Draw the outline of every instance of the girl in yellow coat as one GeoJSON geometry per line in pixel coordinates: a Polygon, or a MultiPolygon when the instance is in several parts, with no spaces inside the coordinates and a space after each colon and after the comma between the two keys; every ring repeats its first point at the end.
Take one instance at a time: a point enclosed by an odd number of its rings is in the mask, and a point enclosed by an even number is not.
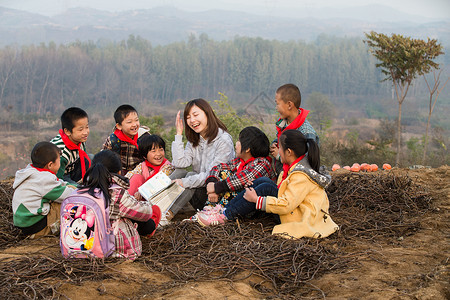
{"type": "Polygon", "coordinates": [[[338,225],[332,220],[329,214],[329,202],[325,189],[331,181],[331,176],[319,173],[320,159],[318,146],[313,139],[306,139],[298,130],[287,130],[279,136],[279,145],[281,161],[283,165],[283,170],[278,179],[278,197],[258,195],[253,188],[247,188],[243,198],[256,204],[256,208],[270,213],[279,214],[281,224],[274,227],[272,234],[281,234],[289,238],[313,237],[318,238],[327,237],[338,229],[338,225]]]}

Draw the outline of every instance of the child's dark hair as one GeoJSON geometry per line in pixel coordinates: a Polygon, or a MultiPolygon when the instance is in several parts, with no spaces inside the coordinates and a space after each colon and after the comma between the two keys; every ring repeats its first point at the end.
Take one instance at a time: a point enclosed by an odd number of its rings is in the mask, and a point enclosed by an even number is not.
{"type": "Polygon", "coordinates": [[[110,199],[109,194],[109,187],[111,184],[111,180],[112,174],[117,173],[121,170],[121,163],[120,158],[118,154],[110,150],[102,150],[93,157],[91,167],[87,171],[83,179],[83,183],[81,187],[78,188],[81,190],[86,189],[89,194],[95,197],[95,189],[99,188],[103,193],[106,200],[105,205],[107,207],[110,199]]]}
{"type": "Polygon", "coordinates": [[[61,125],[63,130],[66,129],[71,133],[73,129],[75,125],[74,125],[77,120],[84,118],[88,118],[88,114],[82,109],[77,107],[70,107],[63,112],[61,116],[61,125]]]}
{"type": "Polygon", "coordinates": [[[284,150],[290,149],[294,152],[297,157],[299,157],[307,153],[308,161],[311,167],[317,172],[319,172],[320,162],[320,153],[319,148],[317,144],[314,139],[307,139],[300,131],[296,130],[286,130],[281,134],[279,138],[279,142],[281,146],[284,150]]]}
{"type": "Polygon", "coordinates": [[[33,148],[31,152],[31,159],[33,166],[39,168],[43,168],[50,162],[54,162],[57,160],[59,153],[60,155],[60,150],[55,144],[45,141],[36,144],[33,148]]]}
{"type": "Polygon", "coordinates": [[[296,85],[292,84],[285,84],[277,89],[276,93],[280,96],[281,100],[285,102],[286,104],[289,100],[290,101],[294,104],[297,109],[301,106],[301,93],[299,89],[296,85]]]}
{"type": "Polygon", "coordinates": [[[249,148],[251,154],[254,158],[261,157],[266,157],[269,155],[269,151],[270,143],[266,135],[259,128],[252,126],[243,128],[239,134],[239,140],[241,144],[241,151],[245,151],[249,148]]]}
{"type": "Polygon", "coordinates": [[[137,110],[132,106],[128,104],[124,104],[124,105],[119,106],[114,113],[114,118],[116,123],[118,124],[122,124],[123,121],[130,113],[135,112],[137,115],[137,110]]]}
{"type": "Polygon", "coordinates": [[[228,131],[224,123],[218,119],[209,103],[205,99],[197,98],[199,99],[194,99],[188,102],[185,107],[184,114],[185,134],[188,141],[192,143],[193,147],[198,146],[200,139],[200,134],[195,132],[194,130],[187,125],[187,116],[189,115],[190,111],[194,105],[198,107],[206,114],[207,120],[207,126],[205,135],[205,139],[210,143],[215,139],[218,133],[218,129],[220,128],[225,131],[228,131]]]}
{"type": "Polygon", "coordinates": [[[139,154],[147,160],[147,156],[148,152],[152,150],[155,145],[155,148],[163,148],[165,152],[165,142],[160,136],[155,134],[149,135],[146,134],[141,137],[138,142],[139,150],[139,154]]]}

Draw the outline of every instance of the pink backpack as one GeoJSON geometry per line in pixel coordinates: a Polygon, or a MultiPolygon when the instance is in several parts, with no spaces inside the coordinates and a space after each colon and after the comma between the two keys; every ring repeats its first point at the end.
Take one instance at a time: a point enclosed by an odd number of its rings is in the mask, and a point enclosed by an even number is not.
{"type": "Polygon", "coordinates": [[[105,200],[102,193],[98,192],[97,197],[93,197],[85,191],[81,192],[78,190],[66,198],[61,205],[60,218],[61,225],[60,232],[60,244],[62,255],[67,258],[80,258],[93,257],[104,258],[110,256],[115,250],[115,237],[109,219],[109,208],[105,208],[105,200]]]}

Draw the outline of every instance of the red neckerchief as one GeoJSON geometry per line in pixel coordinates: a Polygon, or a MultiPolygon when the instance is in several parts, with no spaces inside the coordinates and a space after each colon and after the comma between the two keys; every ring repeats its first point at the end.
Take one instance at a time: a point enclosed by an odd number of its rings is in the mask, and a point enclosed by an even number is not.
{"type": "Polygon", "coordinates": [[[256,158],[252,157],[246,161],[244,161],[244,160],[240,158],[240,163],[237,170],[237,173],[241,172],[247,164],[255,160],[255,159],[256,158]]]}
{"type": "Polygon", "coordinates": [[[120,140],[129,143],[133,145],[138,149],[138,145],[137,142],[138,138],[138,134],[135,135],[132,139],[124,134],[121,130],[117,129],[114,132],[114,133],[119,139],[120,140]]]}
{"type": "MultiPolygon", "coordinates": [[[[56,174],[52,171],[48,169],[44,169],[33,166],[33,164],[30,164],[31,166],[32,167],[39,171],[40,172],[49,172],[55,175],[56,177],[56,174]]],[[[58,176],[57,179],[58,180],[59,180],[58,176]]]]}
{"type": "Polygon", "coordinates": [[[165,163],[167,160],[168,159],[164,158],[162,163],[159,166],[155,166],[151,164],[148,160],[145,160],[145,162],[146,166],[151,168],[155,171],[154,172],[148,179],[152,178],[154,176],[159,172],[161,168],[165,163]]]}
{"type": "MultiPolygon", "coordinates": [[[[292,123],[291,123],[285,128],[283,130],[277,126],[276,128],[278,132],[277,134],[277,138],[286,130],[292,129],[296,129],[303,125],[304,121],[306,120],[306,118],[310,111],[305,109],[299,109],[300,113],[299,114],[294,120],[292,123]]],[[[277,121],[277,122],[281,120],[281,118],[277,121]]]]}
{"type": "Polygon", "coordinates": [[[290,168],[296,164],[304,158],[306,154],[304,154],[295,160],[292,164],[288,165],[289,164],[283,164],[283,172],[282,179],[278,185],[278,189],[279,188],[282,182],[287,178],[290,168]]]}
{"type": "Polygon", "coordinates": [[[89,164],[89,168],[91,165],[91,161],[88,156],[87,153],[80,148],[81,142],[77,145],[71,141],[67,135],[66,135],[62,129],[61,130],[60,128],[59,133],[66,147],[70,150],[78,150],[79,155],[80,159],[82,173],[82,177],[83,179],[86,172],[85,160],[86,158],[89,164]]]}

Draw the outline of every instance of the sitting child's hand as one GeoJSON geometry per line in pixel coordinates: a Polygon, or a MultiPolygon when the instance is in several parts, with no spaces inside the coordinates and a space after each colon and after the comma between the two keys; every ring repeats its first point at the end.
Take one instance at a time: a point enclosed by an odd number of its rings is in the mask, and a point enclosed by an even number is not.
{"type": "Polygon", "coordinates": [[[256,192],[253,188],[246,188],[245,190],[244,197],[243,195],[244,199],[245,199],[250,202],[256,203],[257,201],[258,196],[256,192]]]}
{"type": "Polygon", "coordinates": [[[134,198],[139,201],[143,200],[143,198],[141,194],[137,191],[134,195],[134,198]]]}
{"type": "Polygon", "coordinates": [[[213,182],[209,182],[206,187],[207,190],[207,194],[215,193],[215,184],[213,182]]]}
{"type": "Polygon", "coordinates": [[[72,189],[77,189],[77,187],[73,185],[68,185],[66,186],[72,189]]]}
{"type": "Polygon", "coordinates": [[[208,198],[209,202],[214,203],[218,202],[218,195],[215,193],[210,193],[209,195],[208,193],[208,198]]]}
{"type": "Polygon", "coordinates": [[[273,143],[270,147],[270,154],[275,158],[277,157],[279,152],[279,147],[278,149],[277,143],[273,143]]]}

